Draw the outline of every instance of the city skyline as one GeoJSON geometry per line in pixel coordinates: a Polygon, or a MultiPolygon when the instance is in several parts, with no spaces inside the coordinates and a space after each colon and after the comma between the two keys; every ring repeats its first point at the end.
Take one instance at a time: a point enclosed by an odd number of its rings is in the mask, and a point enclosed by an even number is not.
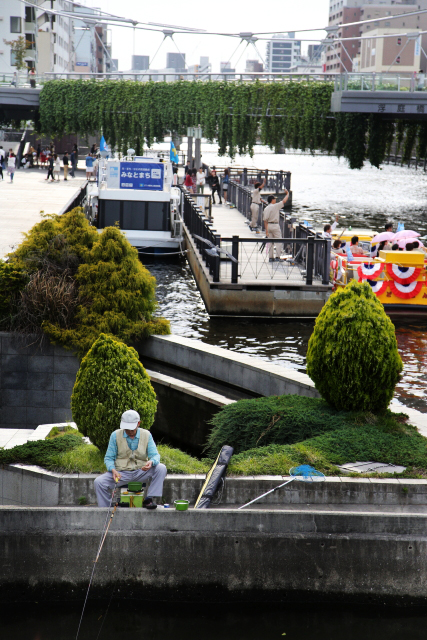
{"type": "MultiPolygon", "coordinates": [[[[259,12],[258,5],[252,2],[245,6],[250,8],[243,15],[240,8],[222,0],[215,2],[215,11],[200,13],[183,11],[183,6],[168,0],[164,1],[161,16],[157,7],[143,9],[137,0],[124,0],[118,9],[114,0],[87,0],[81,3],[91,7],[99,6],[104,11],[145,22],[162,23],[191,28],[199,28],[211,32],[228,32],[233,33],[261,31],[276,33],[285,33],[298,29],[317,28],[326,26],[328,22],[328,0],[309,0],[302,5],[276,0],[269,0],[263,4],[263,11],[259,12]]],[[[266,53],[266,40],[259,40],[256,44],[257,50],[251,45],[242,44],[234,55],[239,43],[239,39],[220,36],[178,34],[174,36],[175,44],[169,37],[162,43],[163,34],[139,30],[135,30],[135,39],[133,29],[114,26],[110,26],[113,48],[112,58],[119,58],[119,70],[131,69],[132,54],[150,56],[150,69],[166,69],[167,54],[180,52],[185,55],[186,63],[190,66],[198,64],[201,56],[208,56],[214,73],[220,70],[220,63],[230,61],[231,67],[240,72],[244,71],[247,60],[258,60],[265,65],[266,53]]],[[[325,36],[325,30],[309,33],[296,33],[297,38],[306,39],[313,38],[312,43],[325,36]]],[[[302,42],[302,54],[306,52],[310,42],[302,42]]]]}

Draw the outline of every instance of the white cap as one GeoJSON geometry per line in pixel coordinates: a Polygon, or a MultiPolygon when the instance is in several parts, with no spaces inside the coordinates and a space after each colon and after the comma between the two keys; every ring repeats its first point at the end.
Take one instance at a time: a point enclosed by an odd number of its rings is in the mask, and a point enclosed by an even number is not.
{"type": "Polygon", "coordinates": [[[131,410],[127,410],[122,414],[121,419],[120,428],[123,429],[133,430],[137,427],[140,420],[140,416],[137,411],[131,410]]]}

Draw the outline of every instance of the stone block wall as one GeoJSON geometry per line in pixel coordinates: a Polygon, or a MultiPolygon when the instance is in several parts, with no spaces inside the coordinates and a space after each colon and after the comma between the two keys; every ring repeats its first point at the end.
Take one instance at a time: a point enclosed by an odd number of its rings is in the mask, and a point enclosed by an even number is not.
{"type": "Polygon", "coordinates": [[[70,399],[79,365],[79,361],[73,353],[58,346],[54,346],[46,343],[42,347],[32,343],[31,337],[18,338],[8,333],[0,332],[0,428],[35,428],[40,424],[59,422],[65,422],[71,419],[70,399]]]}

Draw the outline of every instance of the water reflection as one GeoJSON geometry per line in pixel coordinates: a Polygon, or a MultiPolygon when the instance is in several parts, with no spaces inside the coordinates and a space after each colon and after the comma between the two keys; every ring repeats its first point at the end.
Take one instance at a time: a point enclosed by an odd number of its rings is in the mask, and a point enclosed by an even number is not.
{"type": "MultiPolygon", "coordinates": [[[[349,607],[345,605],[334,607],[328,605],[300,604],[288,602],[274,606],[263,603],[253,606],[216,604],[211,606],[184,603],[178,604],[145,602],[142,607],[134,601],[112,601],[106,621],[99,636],[99,640],[119,640],[125,638],[145,638],[148,628],[150,640],[219,640],[267,640],[292,639],[304,637],[316,640],[328,640],[339,638],[354,640],[361,638],[381,640],[401,640],[406,637],[415,640],[424,640],[427,615],[425,608],[405,609],[399,608],[349,607]]],[[[45,606],[31,607],[25,603],[25,615],[14,607],[8,607],[8,614],[2,623],[3,636],[15,640],[68,640],[75,637],[76,624],[80,614],[80,607],[53,602],[49,609],[45,606]]],[[[102,603],[89,603],[80,638],[96,640],[107,606],[102,603]]]]}
{"type": "MultiPolygon", "coordinates": [[[[344,215],[343,222],[348,226],[381,229],[388,220],[405,222],[406,228],[413,228],[424,235],[427,231],[427,219],[424,206],[427,183],[427,175],[423,172],[390,165],[378,170],[369,166],[360,171],[350,171],[345,164],[334,158],[302,156],[281,156],[269,154],[257,154],[252,161],[249,157],[236,159],[236,164],[263,168],[291,170],[294,195],[293,214],[302,219],[310,219],[314,225],[321,225],[336,213],[344,215]]],[[[146,264],[158,281],[159,312],[170,320],[174,333],[275,362],[289,368],[305,371],[307,345],[313,326],[313,322],[288,321],[281,319],[265,321],[230,319],[209,319],[187,262],[179,259],[174,261],[157,261],[146,264]]],[[[427,320],[404,324],[400,321],[395,323],[399,349],[404,365],[403,377],[396,390],[396,398],[408,406],[427,412],[427,320]]],[[[203,160],[209,164],[223,165],[225,161],[212,154],[204,153],[203,160]]]]}

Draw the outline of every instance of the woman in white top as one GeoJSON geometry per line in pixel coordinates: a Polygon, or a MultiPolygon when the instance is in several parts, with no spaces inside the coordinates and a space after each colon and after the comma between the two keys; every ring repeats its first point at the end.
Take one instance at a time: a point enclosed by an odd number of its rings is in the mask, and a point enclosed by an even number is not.
{"type": "Polygon", "coordinates": [[[8,159],[7,166],[7,174],[10,175],[10,181],[12,184],[14,175],[16,168],[16,156],[12,153],[14,152],[10,152],[8,159]]]}
{"type": "Polygon", "coordinates": [[[204,193],[204,188],[206,180],[206,178],[205,173],[202,167],[200,167],[200,168],[196,175],[196,179],[197,193],[204,193]]]}
{"type": "Polygon", "coordinates": [[[54,168],[54,172],[53,170],[54,176],[54,181],[56,177],[58,182],[60,180],[59,176],[61,167],[60,158],[55,154],[54,159],[55,157],[54,168]]]}

